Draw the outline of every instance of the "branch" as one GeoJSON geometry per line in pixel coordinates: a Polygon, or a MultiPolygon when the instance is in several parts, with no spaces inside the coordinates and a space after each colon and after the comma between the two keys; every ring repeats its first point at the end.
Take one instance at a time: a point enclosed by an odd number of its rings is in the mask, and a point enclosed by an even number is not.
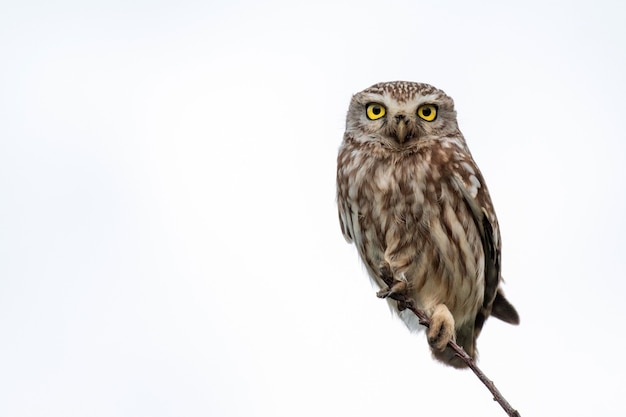
{"type": "MultiPolygon", "coordinates": [[[[448,345],[460,359],[464,361],[468,366],[493,395],[493,399],[498,402],[505,411],[510,417],[521,417],[518,411],[514,409],[502,395],[495,385],[478,367],[475,362],[455,341],[451,340],[448,345]]],[[[430,327],[430,319],[425,312],[416,307],[414,300],[403,296],[399,294],[394,294],[394,299],[398,300],[400,304],[403,304],[417,316],[420,324],[426,327],[430,327]]]]}

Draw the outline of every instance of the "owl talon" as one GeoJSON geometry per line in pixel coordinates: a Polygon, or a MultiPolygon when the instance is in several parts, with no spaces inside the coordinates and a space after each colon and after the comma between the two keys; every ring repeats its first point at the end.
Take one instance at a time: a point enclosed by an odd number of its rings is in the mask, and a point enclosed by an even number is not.
{"type": "Polygon", "coordinates": [[[378,298],[390,298],[395,299],[396,296],[402,296],[406,293],[407,287],[407,283],[404,281],[396,280],[391,287],[392,288],[387,287],[386,289],[382,289],[376,293],[378,298]]]}
{"type": "Polygon", "coordinates": [[[455,321],[449,309],[443,304],[439,304],[435,308],[431,318],[430,326],[427,335],[428,342],[433,350],[442,351],[444,350],[450,341],[455,339],[455,321]]]}
{"type": "Polygon", "coordinates": [[[385,261],[383,261],[380,266],[379,269],[379,276],[382,281],[389,287],[393,286],[394,280],[390,265],[385,261]]]}

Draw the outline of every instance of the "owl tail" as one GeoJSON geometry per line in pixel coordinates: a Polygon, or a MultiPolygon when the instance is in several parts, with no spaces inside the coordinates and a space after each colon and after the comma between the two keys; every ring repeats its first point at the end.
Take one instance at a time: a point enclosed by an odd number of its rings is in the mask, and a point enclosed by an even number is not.
{"type": "Polygon", "coordinates": [[[495,297],[491,313],[491,315],[507,323],[518,325],[520,321],[519,316],[516,310],[513,306],[505,297],[501,290],[498,290],[495,297]]]}

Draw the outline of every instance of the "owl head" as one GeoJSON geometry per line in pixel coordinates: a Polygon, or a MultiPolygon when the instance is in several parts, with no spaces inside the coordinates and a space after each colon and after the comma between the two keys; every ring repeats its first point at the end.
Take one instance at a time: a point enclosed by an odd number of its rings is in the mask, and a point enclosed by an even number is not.
{"type": "Polygon", "coordinates": [[[346,127],[346,134],[363,143],[372,142],[394,149],[407,149],[418,146],[420,142],[451,136],[461,136],[458,128],[453,100],[442,91],[428,84],[402,81],[377,83],[376,84],[356,94],[352,98],[348,112],[346,127]]]}

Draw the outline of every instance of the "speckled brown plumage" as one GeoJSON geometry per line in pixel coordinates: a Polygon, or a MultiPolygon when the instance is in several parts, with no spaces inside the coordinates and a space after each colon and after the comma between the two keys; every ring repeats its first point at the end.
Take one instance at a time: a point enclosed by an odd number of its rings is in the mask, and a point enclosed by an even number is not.
{"type": "MultiPolygon", "coordinates": [[[[337,196],[341,228],[346,239],[355,244],[371,278],[381,290],[378,295],[388,298],[394,290],[388,288],[381,277],[382,271],[389,271],[400,288],[431,316],[433,322],[427,336],[435,357],[445,363],[459,367],[464,366],[445,345],[453,337],[472,357],[476,356],[475,341],[487,317],[493,315],[511,323],[519,322],[518,315],[500,291],[500,235],[496,215],[483,177],[473,159],[457,124],[453,100],[442,91],[427,84],[404,82],[378,83],[353,96],[348,112],[345,136],[338,155],[337,182],[337,196]],[[368,105],[379,106],[373,111],[368,118],[368,105]]],[[[402,311],[390,297],[389,301],[409,328],[418,329],[418,322],[409,311],[402,311]]]]}

